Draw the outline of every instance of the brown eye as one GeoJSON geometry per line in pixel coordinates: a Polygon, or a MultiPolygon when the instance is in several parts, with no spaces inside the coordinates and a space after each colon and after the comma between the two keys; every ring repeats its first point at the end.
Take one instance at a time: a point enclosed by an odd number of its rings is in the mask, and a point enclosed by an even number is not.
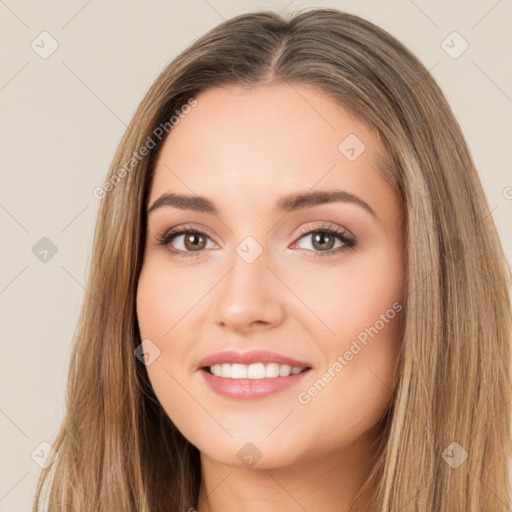
{"type": "Polygon", "coordinates": [[[315,251],[326,252],[339,247],[345,245],[347,240],[343,237],[341,233],[337,234],[330,230],[322,229],[323,230],[318,229],[307,232],[300,237],[301,240],[305,240],[309,242],[308,244],[301,247],[301,248],[315,251]]]}
{"type": "Polygon", "coordinates": [[[172,255],[183,256],[199,256],[203,250],[215,245],[207,235],[201,231],[195,228],[184,228],[182,229],[169,232],[159,239],[158,245],[164,245],[172,255]],[[207,247],[208,240],[213,244],[207,247]]]}
{"type": "Polygon", "coordinates": [[[320,250],[329,250],[333,248],[335,241],[335,237],[331,234],[327,234],[322,232],[312,233],[312,239],[313,247],[320,250]]]}
{"type": "Polygon", "coordinates": [[[183,231],[170,235],[166,241],[165,245],[170,246],[169,249],[178,252],[198,252],[206,248],[209,239],[204,233],[193,231],[187,230],[189,231],[183,231]]]}
{"type": "Polygon", "coordinates": [[[194,251],[204,249],[206,245],[206,237],[196,233],[192,233],[184,235],[184,243],[186,250],[194,251]]]}
{"type": "Polygon", "coordinates": [[[298,240],[294,245],[306,250],[310,253],[312,257],[325,256],[333,256],[345,251],[352,249],[357,245],[355,237],[344,230],[333,226],[323,225],[314,229],[304,230],[298,240]],[[309,247],[300,245],[303,239],[309,241],[309,247]]]}

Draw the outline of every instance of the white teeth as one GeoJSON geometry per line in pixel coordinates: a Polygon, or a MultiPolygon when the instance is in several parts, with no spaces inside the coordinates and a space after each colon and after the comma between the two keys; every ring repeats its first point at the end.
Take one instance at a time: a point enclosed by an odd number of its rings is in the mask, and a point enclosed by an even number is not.
{"type": "Polygon", "coordinates": [[[231,366],[231,378],[236,379],[248,378],[247,377],[248,369],[246,365],[240,364],[234,364],[232,365],[231,366]]]}
{"type": "Polygon", "coordinates": [[[265,378],[266,374],[265,366],[261,363],[256,363],[248,366],[247,377],[251,379],[261,379],[265,378]]]}
{"type": "Polygon", "coordinates": [[[221,365],[221,376],[223,377],[230,378],[231,376],[231,365],[226,363],[221,365]]]}
{"type": "Polygon", "coordinates": [[[277,363],[270,363],[266,365],[265,376],[267,378],[274,378],[279,377],[280,367],[281,366],[277,363]]]}
{"type": "Polygon", "coordinates": [[[286,377],[300,373],[305,368],[297,367],[292,367],[288,365],[281,365],[277,363],[269,363],[265,365],[264,363],[255,363],[248,365],[223,363],[210,366],[210,370],[213,375],[227,378],[238,379],[243,379],[247,378],[252,379],[260,379],[269,378],[286,377]]]}
{"type": "Polygon", "coordinates": [[[281,377],[285,377],[290,375],[291,371],[291,366],[287,365],[283,365],[279,367],[281,368],[280,369],[279,373],[281,377]]]}

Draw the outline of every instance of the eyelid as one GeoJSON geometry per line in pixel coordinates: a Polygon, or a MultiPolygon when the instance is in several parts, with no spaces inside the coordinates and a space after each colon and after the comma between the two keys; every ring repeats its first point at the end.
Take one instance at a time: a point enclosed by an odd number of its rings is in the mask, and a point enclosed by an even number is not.
{"type": "Polygon", "coordinates": [[[326,258],[338,256],[340,254],[353,249],[358,245],[358,240],[349,230],[336,224],[332,224],[328,221],[320,221],[322,224],[308,227],[302,227],[291,248],[297,245],[303,237],[319,232],[328,233],[342,242],[342,245],[334,249],[330,249],[326,251],[316,251],[309,249],[298,249],[311,253],[309,257],[315,258],[320,257],[326,257],[326,258]]]}
{"type": "Polygon", "coordinates": [[[321,224],[307,225],[300,228],[298,233],[295,238],[298,238],[304,235],[309,234],[312,232],[320,231],[324,229],[327,230],[332,230],[340,232],[344,234],[348,237],[355,239],[355,236],[351,231],[346,228],[334,223],[329,221],[322,220],[318,221],[315,221],[321,224]]]}
{"type": "MultiPolygon", "coordinates": [[[[333,229],[342,232],[352,238],[356,237],[351,231],[344,227],[338,225],[329,221],[319,220],[320,224],[302,226],[294,236],[294,243],[303,235],[309,234],[313,231],[319,231],[323,229],[333,229]]],[[[213,242],[215,238],[206,227],[200,224],[185,224],[183,225],[176,226],[165,231],[162,237],[167,236],[188,230],[207,235],[213,242]]]]}
{"type": "Polygon", "coordinates": [[[173,235],[180,234],[180,236],[184,232],[194,232],[200,234],[205,235],[211,240],[218,245],[221,245],[215,242],[215,238],[208,229],[202,225],[194,224],[186,224],[184,225],[180,225],[169,229],[165,231],[161,238],[165,237],[169,237],[173,235]]]}

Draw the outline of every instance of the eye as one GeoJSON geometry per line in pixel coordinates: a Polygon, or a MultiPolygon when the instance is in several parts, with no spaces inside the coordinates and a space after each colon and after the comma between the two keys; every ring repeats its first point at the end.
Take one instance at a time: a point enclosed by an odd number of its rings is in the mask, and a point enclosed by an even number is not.
{"type": "Polygon", "coordinates": [[[174,255],[178,255],[188,257],[199,257],[199,254],[202,250],[207,248],[207,242],[210,238],[205,233],[194,227],[186,227],[168,232],[158,239],[158,244],[160,245],[167,246],[169,252],[174,255]],[[174,245],[182,246],[177,249],[172,248],[171,241],[174,245]]]}
{"type": "Polygon", "coordinates": [[[331,256],[352,249],[356,246],[356,241],[355,237],[344,230],[343,229],[327,225],[322,225],[311,229],[306,229],[302,232],[300,239],[310,239],[310,248],[300,247],[311,252],[313,257],[331,256]],[[340,242],[336,247],[336,239],[340,242]]]}
{"type": "MultiPolygon", "coordinates": [[[[299,247],[311,253],[312,257],[325,256],[329,256],[337,254],[355,247],[357,243],[355,237],[343,229],[327,225],[321,225],[311,229],[304,229],[301,234],[299,240],[310,237],[312,248],[299,247]],[[336,247],[336,239],[340,242],[336,247]]],[[[201,252],[208,248],[208,241],[211,241],[210,237],[202,231],[192,226],[185,226],[168,232],[157,240],[158,245],[166,246],[168,251],[173,255],[188,257],[199,257],[201,252]],[[176,245],[181,247],[176,248],[176,245]]],[[[296,245],[297,241],[292,247],[296,245]]]]}

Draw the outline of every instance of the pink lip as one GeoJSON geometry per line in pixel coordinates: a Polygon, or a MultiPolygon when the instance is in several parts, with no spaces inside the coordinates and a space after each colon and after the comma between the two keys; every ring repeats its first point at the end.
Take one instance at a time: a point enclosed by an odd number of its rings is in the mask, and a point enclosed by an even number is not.
{"type": "Polygon", "coordinates": [[[212,354],[200,361],[197,367],[210,389],[219,394],[229,398],[256,399],[265,397],[269,395],[286,389],[298,383],[312,368],[310,364],[270,351],[260,350],[253,350],[246,352],[225,351],[212,354]],[[272,362],[293,367],[308,368],[298,374],[282,377],[259,379],[232,379],[212,375],[205,367],[226,363],[232,364],[237,363],[249,365],[256,362],[268,363],[272,362]]]}
{"type": "Polygon", "coordinates": [[[247,352],[225,351],[215,353],[208,356],[200,361],[195,369],[199,369],[217,364],[227,363],[232,364],[238,363],[247,365],[258,362],[269,363],[273,362],[283,365],[288,365],[292,367],[311,368],[310,364],[273,352],[265,350],[252,350],[247,352]]]}
{"type": "Polygon", "coordinates": [[[200,372],[211,390],[227,398],[255,399],[262,398],[274,393],[287,389],[294,385],[306,375],[311,370],[306,370],[298,374],[286,377],[282,377],[259,379],[233,379],[215,376],[204,369],[200,372]]]}

